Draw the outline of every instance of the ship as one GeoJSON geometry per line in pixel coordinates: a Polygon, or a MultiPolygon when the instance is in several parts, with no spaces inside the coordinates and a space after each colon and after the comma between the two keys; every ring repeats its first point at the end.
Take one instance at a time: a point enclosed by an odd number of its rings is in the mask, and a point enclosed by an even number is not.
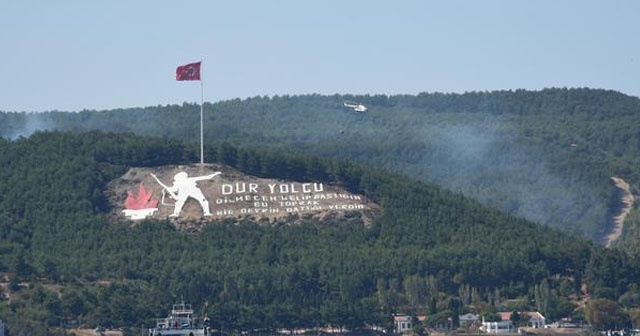
{"type": "Polygon", "coordinates": [[[211,328],[207,325],[208,320],[206,316],[207,304],[205,303],[203,311],[204,319],[200,319],[194,312],[190,304],[186,304],[183,300],[182,303],[174,304],[168,316],[166,317],[156,319],[155,327],[149,329],[148,336],[208,336],[212,335],[211,328]]]}

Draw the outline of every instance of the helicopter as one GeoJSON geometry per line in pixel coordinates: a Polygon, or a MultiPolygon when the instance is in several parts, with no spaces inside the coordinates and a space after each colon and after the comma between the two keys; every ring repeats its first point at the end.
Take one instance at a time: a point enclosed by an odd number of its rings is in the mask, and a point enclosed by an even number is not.
{"type": "MultiPolygon", "coordinates": [[[[368,108],[364,105],[360,103],[345,101],[344,104],[344,106],[352,109],[357,112],[361,112],[360,113],[367,111],[368,108]]],[[[344,134],[346,130],[342,129],[340,130],[340,134],[344,134]]],[[[359,116],[357,119],[361,119],[359,116]]]]}
{"type": "Polygon", "coordinates": [[[364,105],[360,103],[348,102],[349,101],[345,102],[344,101],[344,106],[347,107],[352,108],[354,111],[359,112],[365,112],[367,109],[368,108],[364,105]]]}

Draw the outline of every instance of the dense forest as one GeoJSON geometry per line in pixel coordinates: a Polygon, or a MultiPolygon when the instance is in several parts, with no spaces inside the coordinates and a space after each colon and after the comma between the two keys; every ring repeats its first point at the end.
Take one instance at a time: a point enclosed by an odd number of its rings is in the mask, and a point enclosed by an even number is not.
{"type": "MultiPolygon", "coordinates": [[[[632,186],[632,193],[640,186],[639,135],[636,125],[640,124],[640,99],[609,90],[553,88],[539,91],[518,90],[456,94],[427,93],[389,96],[318,95],[259,97],[204,104],[205,143],[225,142],[240,148],[257,147],[334,159],[346,159],[364,165],[382,167],[465,195],[514,215],[604,244],[613,229],[612,219],[621,206],[617,191],[611,180],[612,176],[622,178],[632,186]],[[368,110],[362,114],[343,105],[346,100],[366,104],[368,110]]],[[[10,112],[0,113],[0,136],[10,139],[26,136],[37,129],[72,131],[102,130],[176,139],[188,143],[199,143],[200,105],[186,104],[72,113],[55,111],[33,114],[10,112]]],[[[639,237],[636,216],[631,216],[623,238],[613,243],[632,252],[639,237]]]]}
{"type": "MultiPolygon", "coordinates": [[[[140,334],[132,328],[147,327],[180,297],[195,304],[210,303],[208,315],[214,328],[225,331],[330,325],[357,328],[372,325],[389,326],[392,313],[426,314],[428,325],[437,325],[466,312],[478,313],[491,320],[497,311],[538,310],[551,320],[568,317],[589,322],[597,329],[630,326],[639,318],[638,259],[622,250],[606,248],[590,240],[563,233],[560,229],[534,223],[486,205],[464,195],[405,175],[341,160],[264,148],[235,146],[227,142],[207,142],[205,154],[208,162],[225,164],[251,175],[292,180],[310,180],[339,185],[354,193],[364,193],[383,208],[369,227],[355,213],[342,220],[301,219],[294,224],[284,221],[265,225],[249,220],[223,220],[212,223],[196,234],[178,231],[169,221],[145,220],[138,224],[107,221],[110,205],[105,195],[106,184],[133,167],[151,167],[169,164],[187,164],[198,161],[198,146],[171,133],[159,138],[128,133],[76,132],[36,132],[28,137],[0,138],[0,273],[6,278],[0,303],[0,318],[8,324],[10,335],[63,335],[60,326],[77,324],[125,327],[130,334],[140,334]]],[[[138,117],[157,120],[144,109],[138,117]]],[[[91,112],[72,116],[91,120],[91,112]]],[[[45,116],[66,119],[68,115],[53,113],[45,116]]],[[[253,103],[270,105],[271,99],[260,99],[253,103]]],[[[122,121],[137,112],[128,110],[122,121]]]]}

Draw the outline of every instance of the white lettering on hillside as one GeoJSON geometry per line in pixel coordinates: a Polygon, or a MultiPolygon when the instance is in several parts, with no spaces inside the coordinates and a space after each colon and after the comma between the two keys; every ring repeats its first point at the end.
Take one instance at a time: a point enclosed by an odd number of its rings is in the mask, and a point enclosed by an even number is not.
{"type": "Polygon", "coordinates": [[[219,217],[243,215],[272,216],[319,211],[344,211],[369,209],[362,196],[345,193],[326,191],[322,183],[270,183],[262,184],[251,182],[220,183],[219,197],[215,199],[213,213],[219,217]]]}

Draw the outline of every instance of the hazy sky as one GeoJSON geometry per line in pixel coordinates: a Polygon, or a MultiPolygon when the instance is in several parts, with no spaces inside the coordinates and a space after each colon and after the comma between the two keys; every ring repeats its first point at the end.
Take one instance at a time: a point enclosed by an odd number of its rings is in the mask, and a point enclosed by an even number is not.
{"type": "Polygon", "coordinates": [[[585,87],[611,89],[640,97],[640,1],[539,0],[395,1],[369,0],[206,1],[116,0],[102,1],[76,0],[4,1],[0,11],[0,74],[0,111],[78,111],[150,106],[200,101],[200,82],[175,82],[175,67],[203,59],[204,100],[208,102],[267,95],[332,94],[416,94],[422,92],[445,92],[486,91],[518,88],[537,90],[548,87],[585,87]]]}

